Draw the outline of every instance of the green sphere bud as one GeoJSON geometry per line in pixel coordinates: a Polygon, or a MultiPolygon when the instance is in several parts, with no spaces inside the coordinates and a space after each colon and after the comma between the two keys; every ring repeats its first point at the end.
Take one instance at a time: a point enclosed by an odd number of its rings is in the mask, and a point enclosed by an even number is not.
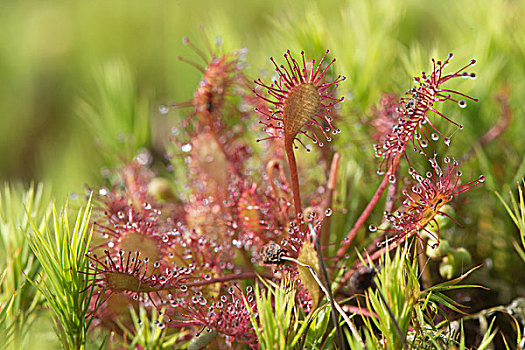
{"type": "Polygon", "coordinates": [[[448,257],[445,257],[443,261],[440,265],[439,267],[439,271],[441,276],[446,279],[450,279],[454,276],[455,272],[455,267],[451,264],[447,262],[445,262],[445,259],[448,257]]]}
{"type": "Polygon", "coordinates": [[[170,182],[166,179],[158,177],[151,180],[148,186],[148,193],[152,195],[156,198],[160,200],[168,201],[172,201],[176,199],[176,196],[174,192],[170,182]]]}
{"type": "Polygon", "coordinates": [[[461,266],[467,265],[471,263],[472,259],[471,255],[465,248],[461,247],[454,250],[452,253],[454,256],[455,263],[458,265],[463,265],[461,266]]]}

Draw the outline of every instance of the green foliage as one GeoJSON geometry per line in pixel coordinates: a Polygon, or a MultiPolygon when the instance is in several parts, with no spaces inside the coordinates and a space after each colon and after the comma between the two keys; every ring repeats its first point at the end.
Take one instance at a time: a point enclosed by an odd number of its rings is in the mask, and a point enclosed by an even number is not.
{"type": "Polygon", "coordinates": [[[257,320],[256,315],[252,314],[251,318],[261,349],[290,349],[299,324],[297,317],[297,308],[295,304],[296,289],[291,281],[284,280],[280,285],[276,285],[270,282],[265,282],[266,290],[261,290],[258,284],[255,285],[255,296],[257,303],[258,317],[259,323],[257,320]]]}
{"type": "MultiPolygon", "coordinates": [[[[11,315],[13,303],[15,299],[16,295],[12,295],[8,301],[0,303],[0,339],[2,339],[2,346],[6,347],[10,345],[12,341],[13,333],[13,326],[16,324],[13,322],[9,322],[9,316],[11,315]]],[[[0,279],[3,283],[4,276],[0,279]]]]}
{"type": "Polygon", "coordinates": [[[522,249],[525,249],[525,198],[524,194],[525,186],[525,180],[523,180],[523,189],[518,182],[518,193],[517,200],[510,189],[509,190],[510,203],[506,202],[500,194],[496,192],[495,193],[501,202],[504,206],[508,214],[518,229],[519,230],[522,247],[521,247],[516,243],[514,243],[516,249],[521,258],[525,263],[525,251],[522,249]]]}
{"type": "Polygon", "coordinates": [[[323,341],[323,337],[329,328],[328,327],[330,323],[330,314],[331,310],[329,304],[325,304],[314,311],[312,315],[306,320],[304,322],[293,343],[294,344],[303,344],[298,348],[311,349],[324,349],[329,348],[332,346],[331,342],[335,335],[335,329],[332,329],[328,334],[326,341],[323,341]],[[297,339],[301,336],[301,340],[297,339]],[[304,331],[307,333],[303,335],[304,331]]]}
{"type": "Polygon", "coordinates": [[[150,142],[150,128],[148,100],[143,96],[139,96],[135,79],[128,64],[121,60],[116,60],[107,63],[95,71],[94,77],[97,89],[97,96],[92,98],[91,102],[80,101],[78,106],[79,114],[84,120],[99,144],[100,150],[105,158],[105,163],[109,166],[116,166],[123,162],[128,162],[135,157],[140,149],[148,146],[150,142]]]}
{"type": "Polygon", "coordinates": [[[478,348],[480,350],[488,349],[497,333],[497,331],[496,330],[492,330],[495,319],[493,319],[484,335],[482,340],[478,348]]]}
{"type": "Polygon", "coordinates": [[[31,221],[33,232],[27,235],[30,247],[41,265],[43,273],[39,279],[29,280],[42,294],[53,312],[56,331],[64,349],[85,349],[87,331],[92,319],[88,314],[92,293],[89,277],[82,271],[87,271],[88,265],[88,259],[86,255],[91,241],[92,230],[90,222],[91,210],[91,198],[84,208],[79,208],[73,228],[69,223],[69,216],[67,204],[59,214],[54,205],[52,212],[52,227],[47,223],[38,227],[31,221]]]}
{"type": "Polygon", "coordinates": [[[133,349],[140,347],[150,350],[157,350],[172,349],[175,342],[180,335],[180,333],[171,334],[167,333],[167,329],[163,323],[163,314],[159,315],[155,308],[150,312],[149,312],[141,306],[138,313],[131,307],[130,311],[133,324],[133,328],[130,329],[122,325],[120,326],[124,333],[123,338],[127,340],[126,343],[122,344],[124,346],[133,349]]]}
{"type": "MultiPolygon", "coordinates": [[[[416,258],[411,257],[409,244],[397,248],[392,258],[386,253],[381,259],[381,268],[375,280],[376,289],[369,289],[366,293],[366,299],[367,309],[373,312],[373,316],[365,317],[365,341],[367,347],[378,348],[385,344],[388,349],[411,348],[429,348],[446,349],[453,348],[458,345],[453,332],[451,334],[449,322],[443,308],[452,310],[460,314],[462,306],[448,296],[447,292],[457,289],[474,288],[481,287],[476,285],[461,285],[460,283],[473,272],[475,268],[463,274],[458,278],[435,285],[425,290],[420,291],[419,275],[416,258]],[[438,314],[445,316],[445,320],[439,323],[434,322],[438,314]],[[371,331],[376,328],[380,330],[379,336],[371,331]]],[[[490,343],[494,335],[489,327],[484,336],[482,344],[490,343]]],[[[356,342],[351,337],[352,344],[356,342]]]]}
{"type": "MultiPolygon", "coordinates": [[[[39,227],[45,225],[51,209],[46,204],[49,199],[49,191],[45,191],[43,185],[30,185],[27,191],[21,184],[11,185],[5,184],[0,193],[0,269],[4,272],[0,281],[0,305],[3,305],[3,320],[10,329],[13,341],[12,346],[15,349],[26,346],[28,333],[36,318],[38,309],[42,306],[43,300],[41,296],[28,280],[34,280],[40,272],[41,267],[30,248],[26,238],[32,229],[31,222],[38,223],[39,227]],[[8,312],[10,307],[13,312],[8,312]]],[[[7,337],[0,336],[0,342],[8,341],[7,337]]]]}
{"type": "Polygon", "coordinates": [[[377,318],[373,317],[371,319],[374,324],[381,332],[387,347],[392,349],[401,348],[406,341],[406,336],[420,292],[417,271],[417,259],[408,259],[408,244],[402,249],[397,249],[392,261],[388,254],[383,255],[381,267],[382,266],[381,270],[377,276],[377,291],[368,290],[366,300],[368,309],[376,313],[377,318]],[[381,295],[383,295],[389,305],[386,305],[381,295]],[[400,330],[401,334],[397,331],[400,330]]]}
{"type": "Polygon", "coordinates": [[[265,287],[261,289],[257,283],[254,288],[257,305],[258,315],[252,314],[251,318],[261,349],[322,349],[331,348],[336,329],[331,330],[326,338],[324,337],[330,323],[330,304],[325,304],[313,311],[308,315],[304,315],[296,305],[296,292],[295,283],[285,279],[278,286],[272,282],[261,280],[265,287]]]}

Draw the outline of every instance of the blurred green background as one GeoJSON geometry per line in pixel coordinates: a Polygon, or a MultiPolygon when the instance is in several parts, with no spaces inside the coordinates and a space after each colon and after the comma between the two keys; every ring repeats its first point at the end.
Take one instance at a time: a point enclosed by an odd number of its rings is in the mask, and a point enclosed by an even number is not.
{"type": "MultiPolygon", "coordinates": [[[[95,184],[100,177],[101,155],[95,151],[93,135],[85,132],[85,122],[78,117],[78,101],[95,96],[94,71],[107,62],[117,59],[128,63],[136,79],[136,88],[149,99],[152,119],[158,118],[157,104],[190,99],[199,79],[199,72],[176,59],[178,55],[193,56],[182,44],[181,37],[188,36],[198,42],[198,24],[204,24],[208,33],[221,36],[227,48],[247,47],[250,77],[255,78],[261,68],[268,69],[267,57],[280,55],[285,49],[307,49],[330,48],[350,79],[343,87],[355,97],[349,102],[363,110],[376,101],[381,92],[403,92],[409,87],[411,76],[429,67],[429,58],[436,54],[442,57],[453,50],[459,60],[477,57],[479,80],[467,87],[483,101],[467,113],[477,114],[464,122],[472,134],[480,134],[498,119],[498,111],[491,96],[502,84],[509,85],[517,117],[522,112],[524,51],[523,1],[382,1],[373,2],[359,1],[292,2],[288,1],[148,1],[2,1],[0,15],[0,74],[2,82],[0,86],[0,128],[3,132],[0,141],[0,179],[36,179],[52,182],[56,193],[63,194],[77,189],[86,183],[95,184]]],[[[506,137],[520,143],[522,118],[514,118],[515,126],[507,132],[506,137]]],[[[359,119],[349,114],[349,124],[359,119]]],[[[466,146],[474,140],[465,140],[466,146]]]]}
{"type": "MultiPolygon", "coordinates": [[[[372,176],[378,164],[373,156],[371,132],[367,124],[370,109],[383,93],[394,92],[401,94],[411,86],[411,77],[430,69],[430,58],[444,59],[449,52],[456,54],[450,69],[460,67],[472,58],[479,60],[474,69],[479,79],[454,82],[452,86],[481,100],[462,110],[452,105],[443,106],[446,115],[466,126],[457,132],[447,153],[461,159],[473,146],[474,154],[462,168],[467,177],[476,178],[481,172],[487,176],[485,186],[468,194],[455,216],[468,227],[451,231],[456,244],[467,247],[474,257],[474,263],[483,263],[487,268],[477,274],[477,279],[495,291],[495,302],[507,303],[513,296],[524,293],[525,285],[516,283],[516,274],[524,267],[511,246],[518,233],[491,191],[504,191],[525,175],[525,121],[523,117],[525,94],[525,1],[454,0],[438,1],[407,0],[347,1],[206,1],[202,0],[188,1],[101,1],[5,1],[0,4],[0,164],[0,180],[42,181],[52,185],[54,196],[61,199],[71,192],[83,193],[86,185],[94,187],[104,183],[104,167],[108,165],[108,148],[99,147],[99,136],[88,128],[84,100],[104,111],[95,79],[114,61],[131,71],[128,96],[144,102],[136,111],[150,117],[151,133],[147,132],[143,144],[161,149],[166,137],[161,131],[185,111],[175,111],[167,117],[159,114],[158,105],[189,100],[200,79],[199,71],[176,59],[180,55],[195,60],[195,53],[182,44],[182,38],[188,36],[199,45],[202,41],[198,29],[201,23],[210,37],[221,36],[227,50],[247,47],[247,77],[253,81],[263,70],[270,71],[269,56],[280,57],[286,49],[303,49],[317,56],[328,48],[337,59],[336,70],[349,77],[339,90],[346,98],[342,111],[343,120],[338,126],[344,131],[335,142],[335,148],[343,152],[342,179],[348,183],[346,194],[355,197],[338,199],[350,211],[341,221],[341,227],[348,228],[375,189],[377,178],[372,176]],[[513,115],[510,125],[497,139],[482,147],[476,143],[501,117],[501,106],[494,97],[503,90],[513,115]],[[358,182],[371,185],[357,188],[358,182]]],[[[442,122],[445,133],[451,134],[455,129],[442,122]]]]}
{"type": "MultiPolygon", "coordinates": [[[[57,194],[75,191],[86,183],[95,184],[99,181],[102,156],[96,151],[93,135],[86,132],[85,121],[78,117],[78,101],[95,96],[94,73],[100,66],[116,59],[126,61],[136,79],[135,88],[150,101],[151,119],[159,118],[158,104],[190,99],[199,79],[199,72],[178,60],[177,56],[195,56],[182,43],[182,37],[189,36],[198,42],[198,24],[205,25],[207,32],[222,37],[227,48],[247,47],[250,78],[255,78],[261,68],[268,69],[267,57],[280,55],[285,49],[307,49],[330,48],[339,61],[338,66],[350,78],[343,88],[353,95],[350,105],[363,110],[376,101],[381,92],[403,92],[409,87],[411,76],[429,67],[429,58],[436,54],[441,58],[452,50],[460,63],[471,57],[479,59],[476,69],[480,77],[475,84],[465,84],[482,102],[469,110],[473,117],[464,121],[473,136],[478,136],[498,119],[498,110],[491,96],[503,83],[510,87],[516,116],[522,111],[523,84],[524,27],[520,18],[524,11],[523,1],[382,1],[373,2],[359,1],[292,2],[286,1],[151,1],[147,2],[129,1],[3,1],[0,13],[0,67],[1,151],[0,179],[44,180],[52,183],[57,194]]],[[[522,118],[515,118],[514,125],[505,136],[520,146],[522,118]]],[[[359,119],[348,110],[349,124],[359,119]]],[[[473,142],[466,139],[464,146],[473,142]]]]}

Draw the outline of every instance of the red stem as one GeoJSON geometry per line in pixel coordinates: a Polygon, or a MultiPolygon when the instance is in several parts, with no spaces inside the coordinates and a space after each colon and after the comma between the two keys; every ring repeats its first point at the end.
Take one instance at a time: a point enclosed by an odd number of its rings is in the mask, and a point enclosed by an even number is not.
{"type": "Polygon", "coordinates": [[[293,143],[289,141],[285,141],[285,149],[289,164],[291,176],[292,190],[293,192],[294,204],[296,215],[302,213],[301,198],[300,199],[299,182],[297,168],[295,156],[293,150],[293,143]]]}
{"type": "Polygon", "coordinates": [[[253,272],[244,272],[246,273],[242,273],[222,276],[208,280],[200,280],[186,283],[185,285],[189,287],[193,287],[207,285],[217,283],[230,281],[235,280],[251,279],[257,277],[257,273],[253,272]]]}

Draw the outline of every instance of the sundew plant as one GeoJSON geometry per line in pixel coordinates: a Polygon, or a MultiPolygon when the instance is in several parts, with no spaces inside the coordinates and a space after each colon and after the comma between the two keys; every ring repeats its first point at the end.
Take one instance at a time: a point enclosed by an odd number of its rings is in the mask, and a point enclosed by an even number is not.
{"type": "MultiPolygon", "coordinates": [[[[525,347],[524,218],[523,177],[525,173],[523,154],[523,64],[525,48],[524,4],[517,2],[481,2],[407,3],[358,1],[336,6],[287,3],[268,12],[244,4],[256,30],[231,2],[212,17],[186,18],[188,24],[168,34],[175,49],[155,51],[148,59],[171,73],[158,80],[155,71],[141,71],[133,55],[111,55],[78,72],[79,88],[69,107],[76,126],[71,126],[70,153],[43,151],[41,157],[51,165],[33,178],[45,182],[26,186],[20,181],[7,182],[0,191],[0,340],[1,348],[134,349],[519,349],[525,347]],[[249,39],[258,32],[264,39],[249,39]]],[[[101,4],[85,5],[58,5],[34,16],[52,19],[68,13],[93,26],[93,35],[105,43],[95,21],[81,13],[102,10],[101,4]]],[[[170,17],[145,7],[130,4],[121,20],[133,27],[135,21],[170,17]]],[[[50,57],[72,49],[50,41],[50,57]]],[[[73,40],[83,27],[67,19],[73,40]]],[[[23,9],[11,4],[7,11],[14,14],[23,9]]],[[[120,9],[111,4],[106,9],[111,13],[120,9]]],[[[108,37],[122,39],[119,34],[108,32],[108,37]]]]}

